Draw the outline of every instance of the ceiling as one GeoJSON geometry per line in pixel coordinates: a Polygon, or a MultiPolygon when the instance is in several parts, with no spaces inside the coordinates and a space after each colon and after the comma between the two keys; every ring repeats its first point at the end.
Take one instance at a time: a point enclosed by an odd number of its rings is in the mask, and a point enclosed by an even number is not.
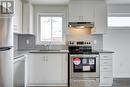
{"type": "MultiPolygon", "coordinates": [[[[68,4],[70,0],[31,0],[33,4],[44,4],[49,5],[62,4],[60,5],[64,4],[68,4]]],[[[130,4],[130,0],[107,0],[105,1],[109,4],[130,4]]],[[[96,0],[88,0],[91,1],[98,1],[96,0]]]]}
{"type": "Polygon", "coordinates": [[[53,5],[58,4],[62,4],[60,5],[64,4],[68,4],[69,2],[69,0],[32,0],[30,1],[34,4],[40,4],[51,5],[55,4],[53,5]]]}
{"type": "Polygon", "coordinates": [[[105,1],[109,4],[130,4],[130,0],[107,0],[105,1]]]}

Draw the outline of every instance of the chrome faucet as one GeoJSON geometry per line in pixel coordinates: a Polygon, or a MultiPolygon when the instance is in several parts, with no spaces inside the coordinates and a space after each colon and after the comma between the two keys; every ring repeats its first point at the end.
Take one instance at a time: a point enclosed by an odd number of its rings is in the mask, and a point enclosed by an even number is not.
{"type": "Polygon", "coordinates": [[[51,42],[47,43],[49,44],[43,45],[47,47],[46,49],[48,50],[52,49],[50,48],[51,46],[51,42]]]}

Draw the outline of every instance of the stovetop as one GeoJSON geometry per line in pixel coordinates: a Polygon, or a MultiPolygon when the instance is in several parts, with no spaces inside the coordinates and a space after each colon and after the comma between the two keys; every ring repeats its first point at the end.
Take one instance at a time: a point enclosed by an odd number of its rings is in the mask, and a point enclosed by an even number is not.
{"type": "Polygon", "coordinates": [[[80,52],[69,52],[69,54],[99,54],[99,52],[98,51],[94,51],[94,50],[90,52],[82,52],[84,51],[80,52]]]}
{"type": "Polygon", "coordinates": [[[95,50],[92,49],[92,46],[69,46],[68,48],[69,50],[69,54],[99,54],[99,52],[95,50]]]}

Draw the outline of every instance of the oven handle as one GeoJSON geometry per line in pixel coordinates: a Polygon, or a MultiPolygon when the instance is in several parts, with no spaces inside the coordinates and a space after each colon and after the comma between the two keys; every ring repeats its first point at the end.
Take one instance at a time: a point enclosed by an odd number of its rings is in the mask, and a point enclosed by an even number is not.
{"type": "Polygon", "coordinates": [[[72,78],[75,80],[91,80],[94,81],[92,80],[96,81],[98,79],[96,78],[85,78],[80,77],[76,78],[72,78]]]}
{"type": "Polygon", "coordinates": [[[79,54],[81,55],[75,54],[77,55],[70,55],[70,57],[99,57],[99,55],[89,55],[79,54]]]}

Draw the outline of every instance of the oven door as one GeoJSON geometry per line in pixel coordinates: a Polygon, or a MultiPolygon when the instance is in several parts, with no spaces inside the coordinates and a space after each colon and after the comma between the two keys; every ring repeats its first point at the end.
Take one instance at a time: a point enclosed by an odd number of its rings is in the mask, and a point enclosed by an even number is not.
{"type": "Polygon", "coordinates": [[[74,55],[70,55],[70,77],[99,77],[99,55],[92,55],[82,54],[76,55],[78,54],[72,54],[74,55]]]}

